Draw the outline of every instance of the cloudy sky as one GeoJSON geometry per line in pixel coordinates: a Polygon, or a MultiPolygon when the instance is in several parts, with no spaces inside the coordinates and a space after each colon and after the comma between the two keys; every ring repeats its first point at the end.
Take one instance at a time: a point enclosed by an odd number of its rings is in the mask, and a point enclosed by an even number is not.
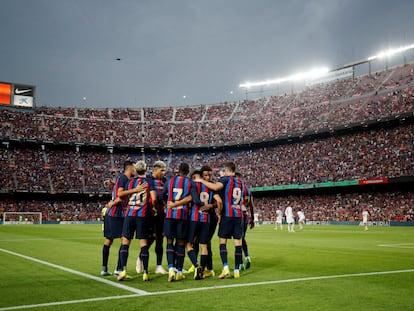
{"type": "Polygon", "coordinates": [[[331,68],[366,57],[386,48],[414,43],[414,1],[388,0],[214,0],[117,0],[0,0],[0,25],[2,30],[0,38],[0,81],[32,84],[37,86],[37,105],[72,107],[139,107],[206,104],[241,99],[245,95],[237,86],[242,82],[282,77],[304,69],[310,69],[323,65],[331,68]]]}

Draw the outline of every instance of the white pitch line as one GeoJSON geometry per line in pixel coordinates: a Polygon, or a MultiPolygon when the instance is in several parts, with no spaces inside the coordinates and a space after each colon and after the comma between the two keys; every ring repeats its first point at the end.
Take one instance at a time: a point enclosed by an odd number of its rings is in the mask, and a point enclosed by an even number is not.
{"type": "MultiPolygon", "coordinates": [[[[28,241],[50,241],[59,240],[57,241],[64,240],[91,240],[91,238],[87,237],[79,237],[75,238],[26,238],[8,239],[0,239],[0,242],[11,242],[28,241]]],[[[101,239],[102,241],[102,237],[99,237],[99,239],[101,239]]],[[[97,239],[98,239],[98,238],[94,238],[97,239]]]]}
{"type": "Polygon", "coordinates": [[[88,274],[72,269],[62,266],[51,263],[32,257],[21,254],[4,249],[0,248],[0,251],[5,253],[19,257],[28,260],[61,270],[93,280],[121,289],[128,291],[133,293],[142,295],[148,292],[141,290],[118,283],[99,277],[88,274]]]}
{"type": "Polygon", "coordinates": [[[380,244],[376,246],[382,247],[397,248],[414,248],[414,243],[404,243],[400,244],[380,244]]]}
{"type": "Polygon", "coordinates": [[[350,274],[311,277],[281,280],[258,282],[253,283],[235,284],[223,285],[207,287],[193,288],[154,292],[146,292],[143,294],[136,294],[120,296],[112,296],[68,301],[54,302],[38,304],[15,306],[0,308],[0,311],[26,309],[40,307],[45,307],[71,304],[91,302],[122,299],[149,296],[155,296],[169,294],[186,293],[199,291],[221,289],[267,285],[297,282],[320,280],[341,278],[360,277],[366,276],[385,275],[403,273],[413,273],[414,269],[408,269],[406,270],[383,271],[377,272],[373,272],[350,274]]]}

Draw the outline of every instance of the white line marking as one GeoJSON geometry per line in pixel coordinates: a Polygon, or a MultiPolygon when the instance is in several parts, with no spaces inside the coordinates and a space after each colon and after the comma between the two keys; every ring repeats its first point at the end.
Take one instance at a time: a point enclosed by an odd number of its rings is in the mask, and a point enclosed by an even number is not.
{"type": "Polygon", "coordinates": [[[0,308],[0,311],[24,309],[40,307],[46,307],[60,305],[72,304],[99,301],[112,300],[148,296],[155,296],[169,294],[186,293],[199,291],[220,289],[255,286],[287,283],[307,281],[330,279],[357,277],[368,276],[383,275],[405,273],[413,273],[414,269],[409,269],[407,270],[400,270],[388,271],[372,272],[352,274],[348,274],[324,276],[320,276],[303,278],[269,281],[251,283],[223,285],[217,286],[194,288],[154,292],[145,292],[142,294],[137,294],[118,296],[112,296],[68,301],[54,302],[38,304],[15,306],[0,308]]]}
{"type": "Polygon", "coordinates": [[[376,246],[382,247],[399,248],[414,248],[414,243],[403,243],[399,244],[380,244],[376,246]]]}
{"type": "MultiPolygon", "coordinates": [[[[80,237],[76,238],[25,238],[7,239],[0,239],[0,242],[9,242],[28,241],[50,241],[59,240],[57,241],[64,240],[91,240],[91,238],[87,237],[80,237]]],[[[98,237],[102,240],[105,239],[102,237],[98,237]]],[[[97,238],[95,238],[95,239],[99,239],[97,238]]]]}
{"type": "Polygon", "coordinates": [[[142,290],[111,281],[104,278],[95,276],[88,274],[62,266],[51,263],[32,257],[27,256],[4,249],[0,248],[0,251],[5,253],[19,257],[28,260],[42,264],[51,267],[58,269],[77,275],[93,280],[112,286],[121,289],[137,294],[143,295],[148,293],[142,290]]]}

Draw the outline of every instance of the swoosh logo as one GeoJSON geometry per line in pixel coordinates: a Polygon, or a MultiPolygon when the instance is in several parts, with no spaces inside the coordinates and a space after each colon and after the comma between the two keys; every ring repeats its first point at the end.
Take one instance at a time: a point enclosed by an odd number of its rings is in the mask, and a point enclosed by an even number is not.
{"type": "Polygon", "coordinates": [[[21,94],[25,93],[30,92],[33,90],[31,89],[23,89],[23,90],[16,88],[15,90],[15,94],[21,94]]]}

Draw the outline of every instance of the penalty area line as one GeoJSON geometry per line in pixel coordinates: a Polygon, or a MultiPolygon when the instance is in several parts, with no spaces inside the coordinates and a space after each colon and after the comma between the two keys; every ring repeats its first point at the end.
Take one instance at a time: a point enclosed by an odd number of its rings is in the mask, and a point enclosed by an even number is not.
{"type": "Polygon", "coordinates": [[[32,257],[1,248],[0,249],[1,252],[6,253],[18,257],[31,261],[47,266],[67,272],[80,276],[115,287],[121,289],[140,295],[147,294],[147,292],[133,287],[127,286],[123,284],[117,283],[104,278],[95,276],[62,266],[58,265],[48,262],[32,257]]]}
{"type": "Polygon", "coordinates": [[[260,282],[237,284],[233,284],[214,286],[208,287],[192,288],[177,290],[173,290],[153,292],[145,292],[142,294],[135,294],[119,296],[110,296],[86,299],[55,302],[27,305],[15,306],[0,308],[0,311],[24,309],[40,307],[45,307],[61,305],[67,305],[71,304],[92,302],[110,300],[114,300],[147,296],[155,296],[169,294],[185,293],[192,292],[209,290],[233,288],[266,285],[272,285],[277,284],[298,282],[320,280],[344,278],[358,277],[382,275],[386,275],[404,273],[413,273],[414,269],[409,269],[405,270],[399,270],[387,271],[371,272],[351,274],[320,276],[301,278],[260,282]]]}

